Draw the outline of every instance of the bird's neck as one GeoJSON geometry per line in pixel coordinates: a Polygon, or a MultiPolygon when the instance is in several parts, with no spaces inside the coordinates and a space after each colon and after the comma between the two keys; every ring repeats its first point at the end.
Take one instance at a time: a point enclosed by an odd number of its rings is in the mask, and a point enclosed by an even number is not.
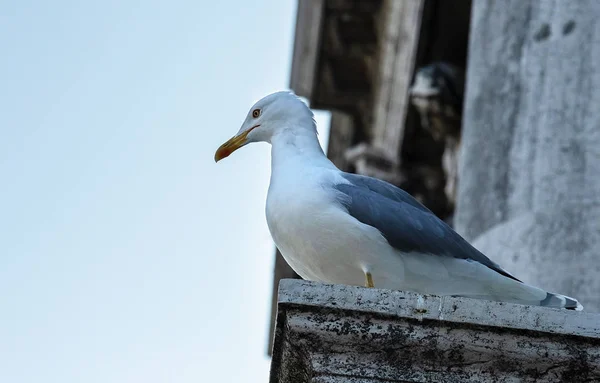
{"type": "Polygon", "coordinates": [[[272,164],[272,172],[283,171],[288,171],[290,167],[300,167],[315,166],[319,167],[336,168],[324,153],[319,143],[317,136],[316,131],[304,130],[296,130],[290,129],[288,130],[283,130],[271,138],[272,150],[271,149],[272,156],[271,160],[272,164]]]}

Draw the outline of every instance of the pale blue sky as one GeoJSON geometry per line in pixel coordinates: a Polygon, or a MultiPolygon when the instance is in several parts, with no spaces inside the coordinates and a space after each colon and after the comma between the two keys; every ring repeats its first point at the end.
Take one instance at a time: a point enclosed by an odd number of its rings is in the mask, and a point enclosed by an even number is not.
{"type": "MultiPolygon", "coordinates": [[[[269,362],[265,355],[274,249],[263,214],[269,174],[269,147],[265,144],[248,146],[217,165],[212,161],[215,148],[237,131],[250,105],[262,96],[288,87],[296,8],[296,1],[105,1],[101,2],[0,0],[0,382],[114,382],[267,382],[269,362]]],[[[322,132],[328,123],[326,114],[317,115],[322,132]]]]}

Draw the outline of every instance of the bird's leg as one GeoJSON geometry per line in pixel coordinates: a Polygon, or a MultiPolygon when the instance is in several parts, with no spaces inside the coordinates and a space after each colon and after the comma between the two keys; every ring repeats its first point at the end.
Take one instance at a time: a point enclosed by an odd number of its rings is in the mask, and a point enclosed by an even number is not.
{"type": "Polygon", "coordinates": [[[370,288],[375,288],[372,275],[369,271],[365,271],[365,287],[370,288]]]}

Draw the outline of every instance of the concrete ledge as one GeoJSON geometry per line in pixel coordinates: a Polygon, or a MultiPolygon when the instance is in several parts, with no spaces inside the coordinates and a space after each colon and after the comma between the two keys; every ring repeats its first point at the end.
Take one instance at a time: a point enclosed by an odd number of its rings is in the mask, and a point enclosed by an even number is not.
{"type": "Polygon", "coordinates": [[[413,382],[589,382],[600,381],[600,315],[596,314],[468,299],[420,295],[412,293],[336,285],[327,285],[298,280],[282,280],[279,287],[278,311],[270,383],[413,382]]]}

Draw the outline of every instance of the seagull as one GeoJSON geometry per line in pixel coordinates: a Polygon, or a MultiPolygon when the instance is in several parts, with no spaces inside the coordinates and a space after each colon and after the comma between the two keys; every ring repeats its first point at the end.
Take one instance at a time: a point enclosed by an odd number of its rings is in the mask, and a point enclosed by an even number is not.
{"type": "Polygon", "coordinates": [[[256,102],[250,109],[238,133],[218,148],[213,159],[218,162],[240,148],[252,142],[266,142],[271,144],[271,175],[266,204],[266,217],[269,230],[276,245],[290,266],[304,279],[325,283],[355,285],[444,296],[454,296],[565,309],[582,310],[582,306],[576,299],[544,290],[524,283],[503,269],[471,245],[450,227],[405,191],[382,180],[341,171],[326,157],[319,143],[313,113],[305,103],[290,90],[271,94],[256,102]]]}

